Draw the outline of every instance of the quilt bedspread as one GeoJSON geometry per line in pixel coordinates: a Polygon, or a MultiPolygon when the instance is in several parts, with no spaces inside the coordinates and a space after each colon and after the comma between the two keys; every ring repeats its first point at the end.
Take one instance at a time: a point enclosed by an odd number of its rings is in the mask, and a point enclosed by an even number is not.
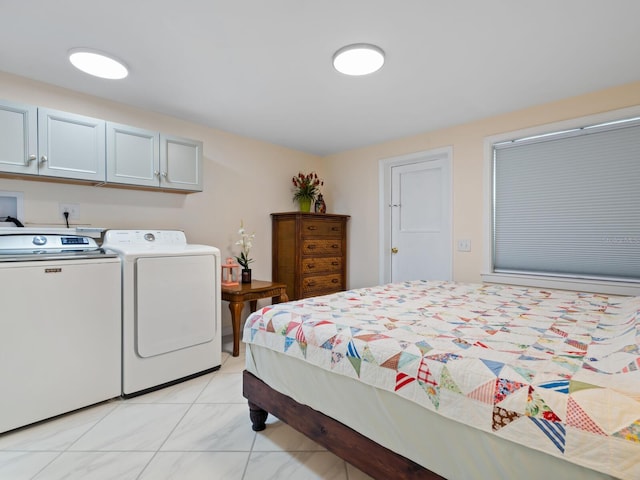
{"type": "Polygon", "coordinates": [[[616,297],[585,293],[506,286],[417,281],[354,290],[266,307],[251,315],[245,324],[244,341],[264,346],[382,389],[391,391],[442,415],[474,427],[622,479],[640,479],[640,297],[616,297]]]}

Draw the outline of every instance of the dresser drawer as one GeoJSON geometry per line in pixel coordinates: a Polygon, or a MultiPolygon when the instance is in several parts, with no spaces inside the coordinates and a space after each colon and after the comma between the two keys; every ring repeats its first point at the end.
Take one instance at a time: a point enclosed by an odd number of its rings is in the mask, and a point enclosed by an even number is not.
{"type": "Polygon", "coordinates": [[[339,221],[312,219],[305,219],[301,221],[302,232],[302,236],[306,238],[322,236],[323,237],[330,236],[341,237],[343,232],[343,222],[339,221]]]}
{"type": "Polygon", "coordinates": [[[320,293],[327,294],[343,290],[344,288],[340,274],[335,274],[331,275],[324,275],[304,277],[302,281],[302,293],[304,297],[315,295],[320,293]]]}
{"type": "Polygon", "coordinates": [[[329,255],[342,256],[342,244],[340,239],[305,239],[302,243],[302,255],[329,255]]]}
{"type": "Polygon", "coordinates": [[[327,273],[342,272],[342,257],[304,257],[302,260],[302,275],[321,273],[327,273]]]}

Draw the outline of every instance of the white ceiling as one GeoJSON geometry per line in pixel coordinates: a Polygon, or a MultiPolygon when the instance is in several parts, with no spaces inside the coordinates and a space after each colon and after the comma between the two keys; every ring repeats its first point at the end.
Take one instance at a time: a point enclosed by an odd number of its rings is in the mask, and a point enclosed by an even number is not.
{"type": "Polygon", "coordinates": [[[307,152],[324,155],[445,127],[521,108],[640,80],[640,0],[201,0],[0,0],[0,70],[307,152]],[[331,63],[333,53],[345,44],[374,43],[386,51],[387,62],[380,71],[368,77],[348,77],[335,72],[331,63]],[[73,69],[67,58],[67,51],[75,47],[89,47],[111,53],[125,61],[130,68],[130,76],[121,82],[96,79],[73,69]]]}

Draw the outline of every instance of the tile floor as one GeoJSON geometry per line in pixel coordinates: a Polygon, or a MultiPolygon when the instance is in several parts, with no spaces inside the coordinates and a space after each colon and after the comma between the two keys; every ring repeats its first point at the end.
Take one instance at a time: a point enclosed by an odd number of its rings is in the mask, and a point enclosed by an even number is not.
{"type": "Polygon", "coordinates": [[[155,392],[127,400],[117,399],[18,430],[0,435],[0,480],[47,480],[70,479],[95,480],[160,480],[169,479],[192,480],[281,480],[296,479],[365,480],[369,477],[270,415],[267,430],[257,433],[252,431],[246,402],[241,393],[241,373],[244,368],[244,349],[236,359],[230,356],[230,339],[224,338],[222,367],[219,371],[155,392]]]}

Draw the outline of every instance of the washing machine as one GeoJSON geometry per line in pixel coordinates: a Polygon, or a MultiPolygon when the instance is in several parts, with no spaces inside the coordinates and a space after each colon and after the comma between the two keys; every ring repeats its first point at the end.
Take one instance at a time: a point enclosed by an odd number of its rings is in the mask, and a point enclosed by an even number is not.
{"type": "Polygon", "coordinates": [[[175,230],[107,230],[101,248],[118,253],[122,267],[122,396],[127,397],[138,395],[219,369],[221,364],[221,334],[220,251],[213,246],[188,244],[184,232],[175,230]]]}
{"type": "Polygon", "coordinates": [[[0,433],[120,396],[121,384],[121,307],[120,262],[116,255],[100,249],[93,238],[78,234],[71,229],[0,228],[0,376],[2,393],[0,397],[0,433]]]}

